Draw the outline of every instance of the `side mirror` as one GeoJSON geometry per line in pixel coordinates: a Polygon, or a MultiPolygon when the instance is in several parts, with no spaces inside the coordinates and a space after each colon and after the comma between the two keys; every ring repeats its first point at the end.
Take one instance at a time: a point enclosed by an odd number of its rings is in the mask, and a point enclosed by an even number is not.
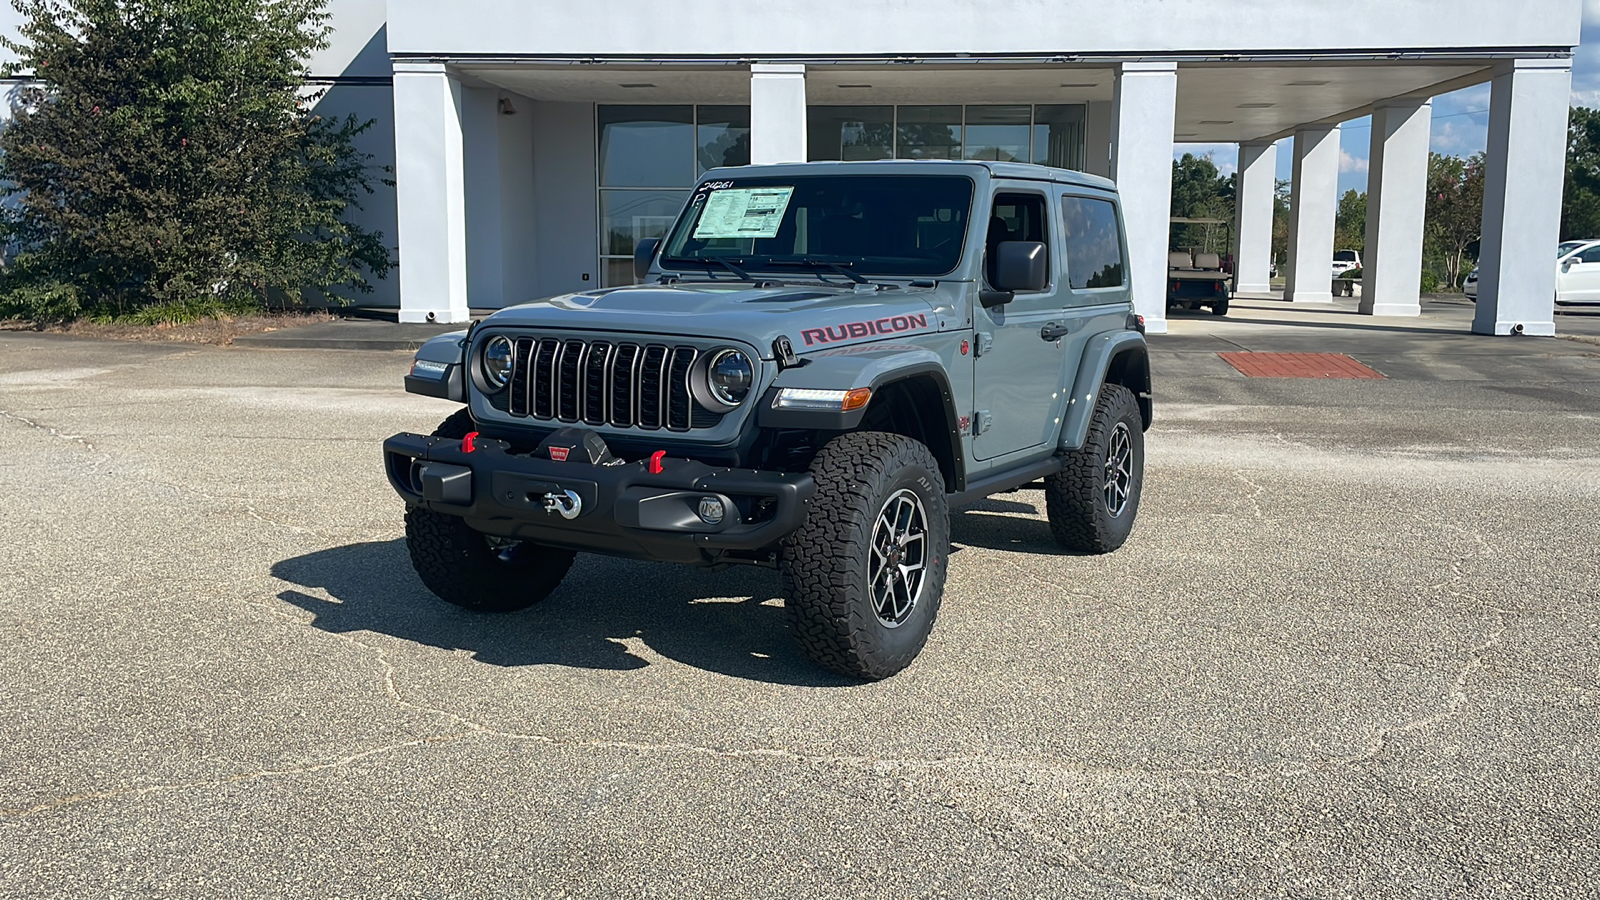
{"type": "Polygon", "coordinates": [[[1561,272],[1569,272],[1574,263],[1572,259],[1568,258],[1561,263],[1561,272]]]}
{"type": "Polygon", "coordinates": [[[636,280],[643,281],[647,276],[657,252],[661,244],[661,239],[646,239],[638,242],[634,252],[634,273],[636,280]]]}
{"type": "Polygon", "coordinates": [[[1004,241],[997,243],[992,268],[992,280],[995,291],[985,292],[990,295],[983,298],[985,307],[990,307],[1011,301],[1013,293],[1020,291],[1042,291],[1049,285],[1046,249],[1044,243],[1025,241],[1004,241]]]}

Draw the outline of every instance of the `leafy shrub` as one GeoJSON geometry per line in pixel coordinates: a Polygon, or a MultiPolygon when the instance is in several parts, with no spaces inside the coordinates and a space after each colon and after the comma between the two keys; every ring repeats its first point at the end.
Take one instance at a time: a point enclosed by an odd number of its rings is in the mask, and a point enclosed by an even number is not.
{"type": "Polygon", "coordinates": [[[392,263],[382,236],[343,221],[344,212],[373,190],[370,158],[351,143],[371,122],[325,120],[310,112],[317,96],[305,94],[306,58],[327,45],[328,17],[320,0],[15,0],[22,17],[18,39],[0,39],[18,58],[5,73],[33,82],[19,92],[12,122],[0,132],[0,183],[6,202],[0,213],[0,239],[16,251],[0,279],[0,313],[49,320],[85,315],[125,315],[160,307],[159,316],[194,316],[315,299],[339,302],[346,291],[370,292],[369,276],[384,277],[392,263]]]}

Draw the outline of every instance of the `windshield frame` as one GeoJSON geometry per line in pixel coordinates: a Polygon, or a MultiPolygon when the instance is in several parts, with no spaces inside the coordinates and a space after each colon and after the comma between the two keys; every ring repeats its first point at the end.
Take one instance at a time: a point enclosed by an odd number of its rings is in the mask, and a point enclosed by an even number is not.
{"type": "MultiPolygon", "coordinates": [[[[966,264],[967,249],[973,233],[973,213],[980,191],[979,181],[972,173],[948,172],[823,172],[788,175],[753,173],[742,177],[709,173],[695,187],[673,225],[662,240],[657,263],[662,270],[677,273],[707,271],[712,258],[728,261],[749,272],[791,275],[802,272],[826,281],[829,277],[846,277],[855,282],[861,278],[918,280],[947,278],[961,271],[966,264]],[[797,186],[806,180],[919,180],[961,181],[967,192],[958,243],[949,267],[939,271],[893,271],[894,265],[873,264],[871,260],[892,260],[904,257],[853,256],[835,253],[776,254],[756,252],[704,253],[682,256],[672,256],[672,247],[685,245],[705,209],[705,201],[715,190],[797,186]],[[841,276],[828,266],[839,266],[854,275],[841,276]]],[[[783,227],[790,226],[794,211],[787,210],[783,227]]]]}

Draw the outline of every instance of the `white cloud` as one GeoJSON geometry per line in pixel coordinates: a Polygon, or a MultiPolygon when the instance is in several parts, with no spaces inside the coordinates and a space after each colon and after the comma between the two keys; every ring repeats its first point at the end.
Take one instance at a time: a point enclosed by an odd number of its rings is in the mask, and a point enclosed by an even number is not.
{"type": "Polygon", "coordinates": [[[1237,147],[1233,144],[1211,143],[1200,144],[1192,143],[1178,143],[1174,145],[1173,158],[1177,160],[1187,153],[1200,157],[1208,157],[1217,168],[1220,175],[1224,177],[1232,175],[1237,169],[1237,147]]]}
{"type": "Polygon", "coordinates": [[[1580,34],[1580,45],[1576,48],[1573,61],[1573,87],[1571,104],[1583,106],[1600,106],[1600,0],[1584,0],[1582,26],[1580,34]]]}
{"type": "Polygon", "coordinates": [[[1367,173],[1370,162],[1366,159],[1356,157],[1342,147],[1340,147],[1339,168],[1340,173],[1367,173]]]}

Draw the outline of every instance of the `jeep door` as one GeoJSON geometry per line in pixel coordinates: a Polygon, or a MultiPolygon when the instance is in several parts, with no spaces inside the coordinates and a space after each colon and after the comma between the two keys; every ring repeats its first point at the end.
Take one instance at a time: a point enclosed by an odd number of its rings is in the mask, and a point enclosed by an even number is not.
{"type": "Polygon", "coordinates": [[[975,330],[973,452],[976,460],[985,461],[1030,450],[1053,451],[1064,399],[1061,388],[1066,353],[1060,341],[1047,338],[1048,329],[1060,323],[1063,305],[1059,287],[1059,252],[1055,235],[1057,228],[1051,184],[997,183],[989,218],[983,278],[985,288],[991,287],[996,246],[1002,241],[1038,241],[1046,246],[1051,283],[1042,291],[1015,293],[1010,301],[990,308],[974,303],[975,330]]]}

